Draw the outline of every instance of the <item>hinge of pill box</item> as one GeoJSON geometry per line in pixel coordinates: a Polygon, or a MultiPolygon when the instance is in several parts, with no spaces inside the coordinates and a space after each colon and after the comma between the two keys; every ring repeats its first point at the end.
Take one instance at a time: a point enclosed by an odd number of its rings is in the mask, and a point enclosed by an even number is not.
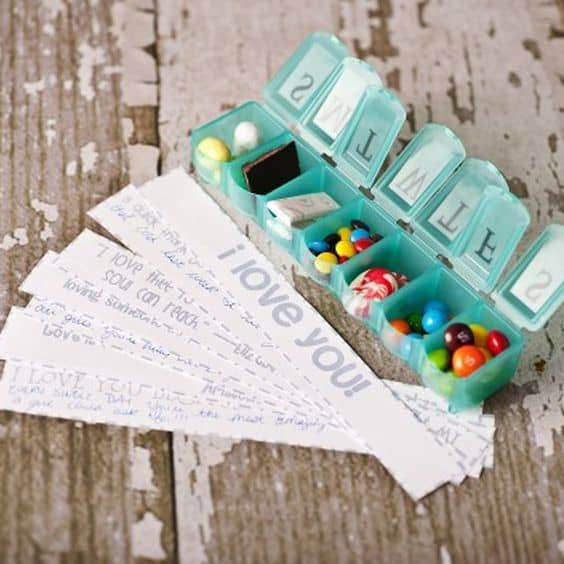
{"type": "Polygon", "coordinates": [[[450,269],[453,270],[453,266],[449,259],[443,255],[441,254],[437,254],[436,257],[441,262],[450,269]]]}
{"type": "Polygon", "coordinates": [[[404,230],[409,233],[412,234],[414,233],[414,230],[412,226],[407,222],[401,219],[397,219],[396,223],[404,230]]]}
{"type": "Polygon", "coordinates": [[[321,153],[321,157],[334,168],[338,167],[337,166],[337,164],[333,158],[329,155],[325,153],[321,153]]]}
{"type": "Polygon", "coordinates": [[[358,188],[358,189],[367,199],[374,200],[374,195],[371,190],[368,189],[361,185],[358,188]]]}

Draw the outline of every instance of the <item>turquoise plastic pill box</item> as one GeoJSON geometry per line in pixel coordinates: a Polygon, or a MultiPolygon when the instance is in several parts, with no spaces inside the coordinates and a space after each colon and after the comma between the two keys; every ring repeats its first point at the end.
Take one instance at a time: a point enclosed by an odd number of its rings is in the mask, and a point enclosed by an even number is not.
{"type": "Polygon", "coordinates": [[[462,143],[448,127],[430,123],[423,127],[376,182],[376,178],[407,114],[395,95],[384,87],[375,70],[364,62],[348,56],[345,46],[332,34],[316,33],[309,36],[283,65],[264,90],[265,105],[250,101],[191,132],[192,161],[203,183],[223,191],[237,208],[254,219],[276,242],[287,250],[318,283],[325,285],[342,301],[347,298],[350,282],[363,271],[376,265],[407,274],[411,282],[384,300],[372,302],[367,323],[391,352],[404,359],[419,375],[424,383],[449,401],[450,408],[455,411],[475,405],[494,393],[512,378],[525,342],[522,329],[539,330],[564,300],[564,225],[550,225],[503,279],[499,279],[530,221],[527,208],[510,192],[502,174],[489,162],[467,157],[462,143]],[[511,346],[466,378],[458,378],[439,370],[427,360],[427,353],[442,346],[445,326],[453,322],[476,323],[504,332],[511,346]],[[384,238],[323,276],[313,266],[314,258],[307,243],[321,238],[354,219],[362,220],[384,238]],[[301,175],[264,196],[247,191],[242,167],[266,152],[291,141],[296,143],[301,175]],[[320,191],[327,193],[342,206],[303,229],[281,228],[266,206],[270,200],[320,191]],[[251,121],[260,129],[260,146],[210,170],[199,163],[196,147],[207,136],[219,137],[232,149],[234,128],[242,121],[251,121]],[[420,310],[430,299],[439,299],[447,304],[452,317],[444,326],[407,346],[406,336],[394,329],[389,321],[420,310]]]}

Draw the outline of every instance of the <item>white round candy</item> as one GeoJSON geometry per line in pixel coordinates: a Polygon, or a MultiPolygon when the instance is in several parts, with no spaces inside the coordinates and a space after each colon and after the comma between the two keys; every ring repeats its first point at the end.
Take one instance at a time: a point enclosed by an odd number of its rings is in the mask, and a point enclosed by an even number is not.
{"type": "Polygon", "coordinates": [[[256,125],[249,121],[243,121],[237,125],[234,131],[233,149],[236,154],[240,154],[251,150],[257,147],[260,141],[260,134],[256,125]]]}

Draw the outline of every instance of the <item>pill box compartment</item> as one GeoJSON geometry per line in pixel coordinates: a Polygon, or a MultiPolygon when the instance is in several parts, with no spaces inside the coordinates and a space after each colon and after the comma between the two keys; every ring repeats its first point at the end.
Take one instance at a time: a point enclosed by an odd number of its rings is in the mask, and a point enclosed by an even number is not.
{"type": "MultiPolygon", "coordinates": [[[[319,283],[328,286],[331,275],[321,274],[315,267],[316,256],[310,251],[308,245],[313,241],[319,241],[344,226],[350,226],[352,220],[360,220],[368,226],[371,234],[377,233],[383,238],[397,232],[400,228],[388,216],[383,213],[366,198],[360,195],[341,208],[327,215],[302,231],[299,237],[298,252],[295,257],[310,276],[319,283]]],[[[355,255],[346,263],[334,267],[332,271],[346,265],[351,262],[360,260],[372,247],[370,247],[364,251],[355,255]]],[[[339,295],[338,290],[334,289],[335,293],[339,295]]]]}
{"type": "Polygon", "coordinates": [[[371,310],[369,325],[380,337],[384,346],[394,354],[406,361],[411,367],[417,370],[418,349],[422,346],[423,341],[436,334],[442,335],[445,327],[452,322],[452,319],[473,307],[477,303],[478,298],[471,288],[460,280],[446,267],[432,261],[431,269],[417,279],[413,280],[401,289],[379,304],[375,304],[371,310]],[[433,333],[424,336],[423,340],[416,339],[400,332],[390,324],[394,319],[405,319],[411,313],[423,313],[424,305],[431,300],[439,300],[445,304],[451,319],[433,333]]]}
{"type": "MultiPolygon", "coordinates": [[[[259,224],[277,244],[284,248],[294,256],[297,256],[298,251],[299,235],[305,227],[289,227],[279,222],[268,208],[268,203],[275,200],[314,193],[324,192],[336,201],[341,207],[358,197],[358,191],[349,184],[345,183],[334,171],[322,164],[310,169],[296,178],[273,191],[262,198],[257,199],[258,212],[257,219],[259,224]]],[[[311,222],[308,226],[322,219],[318,219],[311,222]]]]}
{"type": "Polygon", "coordinates": [[[197,151],[198,144],[207,137],[215,137],[222,140],[228,147],[235,158],[233,140],[235,127],[241,122],[250,121],[256,125],[260,134],[260,145],[267,144],[274,138],[282,134],[285,130],[284,126],[269,112],[259,103],[251,101],[241,105],[198,128],[194,129],[191,133],[191,158],[199,178],[203,180],[207,185],[218,188],[221,186],[225,168],[230,162],[212,163],[199,155],[197,151]]]}
{"type": "Polygon", "coordinates": [[[421,342],[421,346],[415,348],[412,357],[413,368],[418,372],[423,383],[448,400],[450,410],[459,411],[477,404],[497,391],[510,381],[517,367],[518,362],[524,343],[523,335],[516,327],[485,302],[480,299],[471,307],[452,319],[449,323],[479,324],[490,330],[496,329],[504,333],[509,340],[510,346],[467,377],[458,377],[449,372],[443,372],[427,359],[427,354],[434,350],[444,347],[443,331],[438,331],[428,336],[421,342]]]}

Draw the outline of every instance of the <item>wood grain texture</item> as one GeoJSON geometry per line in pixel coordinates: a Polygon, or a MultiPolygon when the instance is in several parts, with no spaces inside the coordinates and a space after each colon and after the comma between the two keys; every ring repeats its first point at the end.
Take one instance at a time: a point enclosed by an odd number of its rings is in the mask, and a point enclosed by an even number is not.
{"type": "MultiPolygon", "coordinates": [[[[354,54],[369,61],[406,104],[410,114],[395,151],[428,119],[444,123],[457,130],[471,154],[494,161],[506,174],[514,193],[523,198],[534,220],[528,243],[547,222],[564,220],[564,6],[561,0],[477,0],[468,4],[429,0],[376,0],[207,2],[191,0],[0,0],[0,315],[5,316],[12,303],[25,303],[16,290],[21,280],[47,248],[60,249],[82,230],[87,209],[134,178],[138,182],[155,170],[188,164],[188,131],[195,126],[248,99],[257,99],[267,79],[308,32],[323,28],[339,34],[354,54]]],[[[498,421],[495,468],[458,488],[446,487],[418,504],[412,503],[376,460],[363,456],[256,443],[147,432],[0,413],[0,562],[443,562],[561,562],[564,531],[564,357],[562,353],[564,317],[561,312],[527,347],[516,382],[486,404],[498,421]]],[[[391,357],[363,327],[349,319],[334,298],[307,279],[257,230],[224,201],[220,202],[248,234],[381,376],[416,383],[416,376],[391,357]]]]}

